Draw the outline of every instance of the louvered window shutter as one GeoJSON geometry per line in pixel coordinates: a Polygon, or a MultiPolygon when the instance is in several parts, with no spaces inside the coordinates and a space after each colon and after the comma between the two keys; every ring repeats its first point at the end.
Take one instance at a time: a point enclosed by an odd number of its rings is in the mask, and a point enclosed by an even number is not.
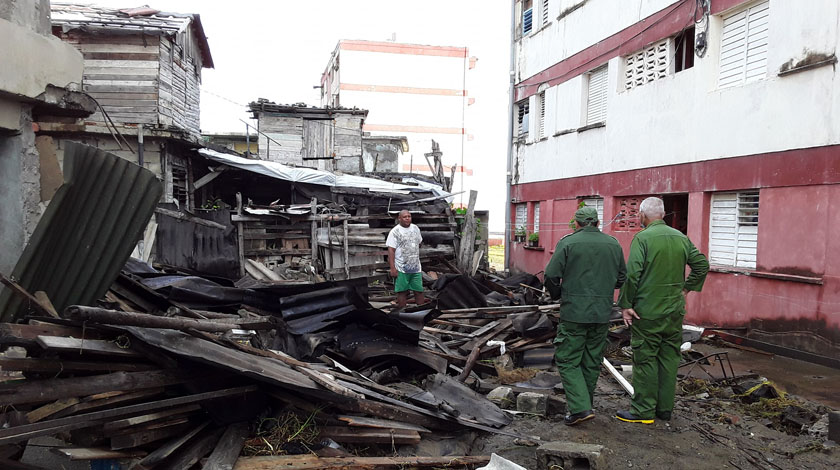
{"type": "Polygon", "coordinates": [[[604,66],[593,71],[589,75],[589,81],[587,103],[586,125],[602,122],[606,120],[607,90],[607,67],[604,66]]]}
{"type": "Polygon", "coordinates": [[[725,17],[723,21],[723,30],[721,44],[720,69],[719,73],[718,86],[722,88],[732,86],[762,78],[766,75],[767,63],[769,28],[769,2],[765,1],[738,13],[725,17]]]}
{"type": "Polygon", "coordinates": [[[540,203],[535,203],[534,208],[534,225],[533,232],[537,234],[540,230],[540,203]]]}
{"type": "Polygon", "coordinates": [[[542,26],[546,26],[548,24],[549,20],[549,1],[551,0],[543,0],[542,3],[542,8],[541,12],[542,20],[542,26]]]}
{"type": "Polygon", "coordinates": [[[545,137],[545,92],[541,92],[538,96],[538,113],[539,111],[538,120],[538,139],[545,137]]]}
{"type": "Polygon", "coordinates": [[[515,225],[514,229],[518,229],[518,228],[526,226],[527,222],[527,204],[517,204],[515,207],[515,225]]]}
{"type": "Polygon", "coordinates": [[[744,192],[742,193],[728,193],[714,194],[712,198],[709,253],[711,264],[756,269],[757,251],[759,192],[744,192]]]}
{"type": "Polygon", "coordinates": [[[529,34],[532,29],[532,9],[529,5],[528,8],[524,10],[523,15],[523,30],[522,32],[523,36],[529,34]]]}
{"type": "Polygon", "coordinates": [[[585,207],[595,208],[597,212],[600,223],[600,227],[604,225],[604,198],[585,198],[583,200],[585,207]]]}

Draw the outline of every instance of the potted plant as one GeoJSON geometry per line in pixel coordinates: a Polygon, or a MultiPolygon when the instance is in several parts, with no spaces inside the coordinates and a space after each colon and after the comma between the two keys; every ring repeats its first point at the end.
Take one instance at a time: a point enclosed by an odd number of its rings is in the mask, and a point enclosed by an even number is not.
{"type": "Polygon", "coordinates": [[[532,247],[538,247],[539,245],[539,233],[531,233],[528,238],[529,246],[532,247]]]}
{"type": "Polygon", "coordinates": [[[515,241],[518,242],[524,242],[527,234],[526,230],[524,226],[520,226],[518,227],[517,227],[514,233],[515,241]]]}

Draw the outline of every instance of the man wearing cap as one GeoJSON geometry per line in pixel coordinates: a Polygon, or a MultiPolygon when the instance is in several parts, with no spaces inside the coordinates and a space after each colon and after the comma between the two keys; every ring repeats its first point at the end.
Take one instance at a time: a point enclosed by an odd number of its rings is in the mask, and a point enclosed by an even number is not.
{"type": "Polygon", "coordinates": [[[557,244],[554,253],[545,270],[545,284],[552,298],[561,298],[560,320],[555,341],[555,363],[562,378],[569,413],[564,419],[565,425],[574,425],[593,418],[592,397],[600,371],[615,291],[624,283],[626,270],[622,249],[617,240],[611,236],[602,233],[598,228],[598,215],[594,208],[584,207],[577,210],[575,214],[576,231],[562,238],[557,244]]]}
{"type": "Polygon", "coordinates": [[[677,371],[681,355],[682,321],[685,314],[685,298],[688,291],[701,291],[709,266],[707,259],[683,233],[666,225],[663,219],[665,215],[663,200],[650,196],[639,205],[641,225],[646,228],[636,234],[630,246],[627,280],[620,293],[619,301],[624,322],[631,330],[631,345],[633,352],[633,378],[634,394],[631,400],[631,409],[618,411],[615,418],[626,422],[651,424],[655,419],[670,420],[673,408],[677,371]],[[685,276],[686,264],[692,269],[689,276],[685,276]]]}

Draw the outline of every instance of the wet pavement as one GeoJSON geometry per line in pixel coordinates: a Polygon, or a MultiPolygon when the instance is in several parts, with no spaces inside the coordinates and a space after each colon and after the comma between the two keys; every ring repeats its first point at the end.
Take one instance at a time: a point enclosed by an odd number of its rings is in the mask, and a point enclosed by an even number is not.
{"type": "MultiPolygon", "coordinates": [[[[773,382],[781,389],[787,392],[822,404],[836,410],[840,410],[840,370],[794,359],[776,355],[769,355],[732,348],[718,347],[710,344],[698,343],[693,345],[693,350],[706,354],[721,351],[727,351],[733,368],[736,374],[755,373],[773,382]]],[[[713,362],[712,366],[703,366],[716,377],[720,377],[721,371],[719,364],[713,362]]],[[[701,370],[695,369],[693,376],[703,378],[708,378],[701,370]]]]}

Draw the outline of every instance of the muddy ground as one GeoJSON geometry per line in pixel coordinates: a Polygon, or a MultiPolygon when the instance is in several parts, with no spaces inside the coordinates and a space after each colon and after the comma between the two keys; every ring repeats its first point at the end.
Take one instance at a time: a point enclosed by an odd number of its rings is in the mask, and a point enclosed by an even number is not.
{"type": "MultiPolygon", "coordinates": [[[[542,441],[566,441],[603,445],[607,468],[699,469],[840,469],[840,447],[823,437],[814,437],[790,424],[780,424],[779,411],[792,404],[813,412],[815,416],[823,416],[831,407],[798,395],[788,394],[784,399],[750,405],[735,397],[731,388],[703,380],[689,379],[680,382],[674,416],[670,422],[657,420],[653,425],[633,424],[618,421],[613,416],[618,409],[628,409],[630,401],[613,379],[603,374],[596,392],[595,419],[575,427],[567,427],[562,422],[562,415],[546,418],[520,415],[504,430],[527,436],[537,436],[542,441]]],[[[840,379],[840,371],[793,360],[729,349],[736,374],[755,373],[772,381],[781,390],[799,387],[798,391],[817,397],[824,396],[835,406],[839,395],[833,384],[840,379]],[[806,388],[800,385],[808,376],[817,384],[806,388]]],[[[471,454],[496,453],[532,470],[537,469],[535,448],[513,437],[498,435],[484,435],[477,438],[471,449],[471,454]]],[[[695,348],[705,352],[725,350],[720,347],[701,345],[695,348]]],[[[690,375],[710,379],[700,369],[690,375]]],[[[719,375],[719,368],[706,367],[715,375],[719,375]]]]}

